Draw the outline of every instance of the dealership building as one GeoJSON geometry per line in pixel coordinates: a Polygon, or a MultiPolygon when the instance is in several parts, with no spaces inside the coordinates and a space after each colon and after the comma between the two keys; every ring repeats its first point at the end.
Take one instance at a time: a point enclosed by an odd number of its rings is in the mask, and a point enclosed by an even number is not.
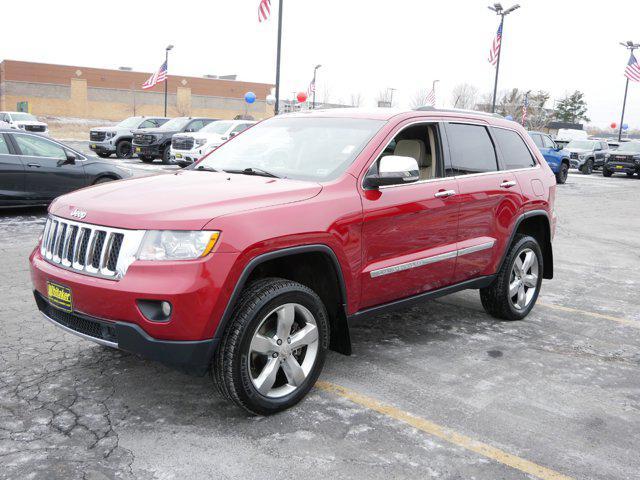
{"type": "MultiPolygon", "coordinates": [[[[147,90],[142,90],[142,85],[150,76],[152,72],[137,72],[126,69],[115,70],[5,60],[0,63],[0,111],[28,111],[37,116],[69,117],[117,121],[133,115],[164,115],[164,83],[147,90]]],[[[273,88],[271,84],[238,81],[233,79],[210,76],[194,77],[170,75],[168,79],[168,116],[202,116],[225,119],[231,119],[241,116],[250,116],[258,120],[271,116],[274,108],[267,105],[266,98],[273,88]],[[253,91],[258,99],[250,105],[244,101],[244,94],[253,91]]]]}

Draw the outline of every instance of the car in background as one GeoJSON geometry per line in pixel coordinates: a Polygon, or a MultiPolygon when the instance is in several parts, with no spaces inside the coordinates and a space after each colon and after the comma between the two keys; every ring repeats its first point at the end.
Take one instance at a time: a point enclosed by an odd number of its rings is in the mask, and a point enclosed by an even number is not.
{"type": "Polygon", "coordinates": [[[631,178],[635,174],[640,175],[640,142],[636,141],[620,143],[619,148],[610,154],[608,161],[604,164],[602,172],[604,177],[610,177],[615,173],[624,173],[631,178]]]}
{"type": "Polygon", "coordinates": [[[134,116],[126,119],[114,126],[94,128],[90,130],[90,143],[89,148],[102,158],[109,158],[114,152],[117,157],[122,159],[131,158],[133,154],[132,147],[133,131],[139,129],[160,127],[170,119],[163,117],[154,117],[134,116]]]}
{"type": "Polygon", "coordinates": [[[544,157],[556,177],[557,184],[562,184],[566,183],[570,166],[569,153],[563,150],[563,147],[556,144],[549,135],[541,132],[531,131],[530,130],[529,135],[532,139],[544,157]]]}
{"type": "Polygon", "coordinates": [[[109,163],[101,161],[96,157],[88,157],[68,146],[44,136],[11,129],[0,129],[0,207],[47,205],[56,197],[87,186],[130,177],[132,174],[131,170],[120,168],[109,163]]]}
{"type": "Polygon", "coordinates": [[[569,155],[571,168],[577,168],[582,174],[591,174],[594,169],[602,167],[610,154],[609,147],[607,142],[598,140],[590,140],[572,140],[564,149],[569,155]]]}
{"type": "Polygon", "coordinates": [[[132,143],[133,149],[133,153],[138,155],[141,160],[146,163],[153,162],[156,158],[161,158],[163,164],[170,164],[170,158],[171,142],[173,135],[180,133],[192,133],[198,131],[210,123],[216,121],[216,119],[208,118],[176,117],[156,128],[146,128],[134,130],[132,143]]]}
{"type": "Polygon", "coordinates": [[[23,130],[43,134],[48,134],[48,125],[45,123],[38,120],[34,115],[24,112],[1,111],[0,114],[0,120],[10,125],[10,128],[23,130]]]}
{"type": "Polygon", "coordinates": [[[170,155],[170,162],[184,166],[194,163],[229,139],[244,131],[256,123],[255,121],[237,120],[220,120],[209,124],[196,133],[191,133],[177,134],[173,136],[172,141],[170,155]]]}

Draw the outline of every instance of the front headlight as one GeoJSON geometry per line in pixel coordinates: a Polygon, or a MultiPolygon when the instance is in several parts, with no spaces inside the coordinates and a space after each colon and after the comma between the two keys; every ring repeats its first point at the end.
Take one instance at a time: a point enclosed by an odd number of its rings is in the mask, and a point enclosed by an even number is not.
{"type": "Polygon", "coordinates": [[[584,160],[586,159],[586,155],[578,155],[579,160],[584,160]]]}
{"type": "Polygon", "coordinates": [[[202,146],[206,144],[207,140],[204,138],[197,138],[199,139],[195,139],[197,146],[202,146]]]}
{"type": "Polygon", "coordinates": [[[147,231],[143,239],[137,255],[138,260],[188,260],[203,257],[210,253],[215,245],[220,235],[220,231],[178,231],[165,230],[161,231],[147,231]]]}
{"type": "Polygon", "coordinates": [[[108,138],[113,138],[115,136],[115,132],[106,132],[106,137],[104,138],[110,139],[108,138]]]}
{"type": "Polygon", "coordinates": [[[18,125],[18,128],[21,129],[25,129],[25,125],[18,125]]]}

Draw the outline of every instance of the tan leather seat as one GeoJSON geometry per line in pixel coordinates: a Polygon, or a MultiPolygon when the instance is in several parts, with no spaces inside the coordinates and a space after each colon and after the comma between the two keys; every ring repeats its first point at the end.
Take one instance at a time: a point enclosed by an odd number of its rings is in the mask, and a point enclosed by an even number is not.
{"type": "Polygon", "coordinates": [[[420,171],[420,180],[423,180],[431,178],[431,156],[427,154],[426,147],[424,141],[416,139],[405,139],[397,142],[396,146],[394,150],[394,155],[412,157],[417,161],[420,171]]]}

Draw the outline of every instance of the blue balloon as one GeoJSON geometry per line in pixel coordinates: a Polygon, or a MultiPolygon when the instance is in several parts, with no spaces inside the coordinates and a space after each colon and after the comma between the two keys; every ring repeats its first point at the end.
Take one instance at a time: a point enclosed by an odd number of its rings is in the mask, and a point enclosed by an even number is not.
{"type": "Polygon", "coordinates": [[[513,117],[512,115],[508,115],[505,117],[506,119],[507,120],[513,121],[513,117]]]}
{"type": "Polygon", "coordinates": [[[256,98],[256,97],[255,93],[251,92],[247,92],[244,97],[246,103],[251,104],[255,102],[256,98]]]}
{"type": "Polygon", "coordinates": [[[628,124],[624,123],[622,125],[622,129],[625,130],[629,129],[628,128],[628,124]]]}

